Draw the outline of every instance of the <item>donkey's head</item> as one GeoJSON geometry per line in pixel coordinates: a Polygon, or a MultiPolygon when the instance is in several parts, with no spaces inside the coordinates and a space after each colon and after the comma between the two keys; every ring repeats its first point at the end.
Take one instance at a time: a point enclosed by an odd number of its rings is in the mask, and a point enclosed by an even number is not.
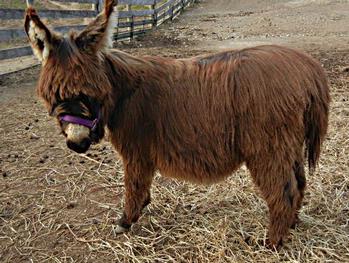
{"type": "Polygon", "coordinates": [[[87,151],[91,143],[97,143],[104,135],[104,126],[107,116],[106,105],[110,106],[111,100],[111,84],[106,71],[105,49],[109,46],[110,34],[112,27],[112,11],[118,0],[106,0],[103,12],[98,15],[81,33],[71,33],[66,38],[47,28],[27,0],[28,7],[26,11],[25,22],[25,30],[34,53],[41,62],[42,66],[37,90],[39,95],[45,102],[51,115],[56,117],[60,125],[62,132],[66,137],[68,148],[80,153],[87,151]]]}

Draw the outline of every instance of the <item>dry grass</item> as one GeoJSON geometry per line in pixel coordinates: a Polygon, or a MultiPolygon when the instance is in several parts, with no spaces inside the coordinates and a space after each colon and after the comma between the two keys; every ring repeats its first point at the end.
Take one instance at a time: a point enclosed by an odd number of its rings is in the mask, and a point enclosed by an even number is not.
{"type": "MultiPolygon", "coordinates": [[[[113,231],[115,222],[122,212],[123,178],[122,166],[107,141],[95,147],[86,155],[77,155],[66,149],[62,136],[58,135],[54,121],[49,118],[32,90],[33,84],[29,80],[37,74],[37,69],[22,76],[18,75],[4,81],[0,101],[0,139],[0,262],[219,262],[349,262],[349,254],[349,74],[344,68],[348,66],[349,57],[348,51],[312,52],[322,61],[328,72],[331,83],[332,102],[330,127],[319,168],[313,176],[309,178],[304,207],[300,215],[302,222],[291,234],[284,247],[278,252],[265,249],[266,228],[268,219],[266,207],[262,199],[258,197],[247,170],[241,169],[226,181],[209,187],[197,186],[157,176],[152,189],[153,200],[139,221],[128,234],[115,235],[113,231]]],[[[148,48],[134,51],[140,53],[158,53],[169,54],[169,50],[148,48]]],[[[177,48],[172,55],[183,56],[190,55],[188,50],[177,48]]]]}

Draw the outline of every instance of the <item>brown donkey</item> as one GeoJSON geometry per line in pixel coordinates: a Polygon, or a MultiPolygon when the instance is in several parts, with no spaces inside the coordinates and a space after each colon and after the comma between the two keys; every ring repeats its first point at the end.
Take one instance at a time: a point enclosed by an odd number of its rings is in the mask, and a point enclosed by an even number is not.
{"type": "Polygon", "coordinates": [[[150,202],[150,189],[154,173],[157,169],[163,175],[199,183],[212,183],[224,179],[245,163],[268,205],[270,213],[269,244],[277,247],[287,235],[289,228],[295,225],[307,182],[304,173],[304,150],[311,170],[315,168],[328,125],[329,91],[325,74],[319,63],[304,53],[284,47],[272,45],[262,46],[185,59],[174,59],[150,56],[135,57],[119,51],[111,52],[107,50],[113,9],[117,1],[105,1],[104,11],[80,33],[72,33],[66,38],[51,31],[42,23],[33,7],[26,9],[25,29],[35,54],[43,62],[37,90],[39,95],[45,102],[51,115],[55,116],[66,138],[68,147],[79,153],[86,152],[91,143],[97,143],[103,138],[105,126],[109,131],[112,143],[122,157],[125,171],[124,181],[126,190],[124,213],[117,228],[119,232],[126,231],[139,217],[143,208],[150,202]]]}

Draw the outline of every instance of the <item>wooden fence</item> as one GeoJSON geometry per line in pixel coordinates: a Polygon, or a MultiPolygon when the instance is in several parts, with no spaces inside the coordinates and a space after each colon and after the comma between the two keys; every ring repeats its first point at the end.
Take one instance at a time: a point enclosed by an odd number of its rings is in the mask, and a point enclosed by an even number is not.
{"type": "MultiPolygon", "coordinates": [[[[118,10],[116,16],[114,35],[114,41],[128,40],[140,35],[144,34],[148,31],[168,20],[173,19],[177,16],[186,8],[196,0],[119,0],[118,10]]],[[[51,19],[76,19],[93,18],[99,13],[103,5],[103,0],[54,0],[54,2],[87,4],[92,6],[89,10],[39,10],[39,17],[51,19]]],[[[29,45],[25,46],[5,49],[0,49],[0,60],[30,55],[33,53],[29,45]]],[[[26,35],[23,28],[13,28],[9,29],[0,29],[0,42],[13,41],[15,39],[24,39],[26,35]]],[[[12,20],[19,19],[23,20],[24,14],[24,9],[6,9],[2,8],[0,11],[0,20],[12,20]]],[[[87,25],[78,24],[80,25],[68,25],[52,27],[58,32],[65,33],[72,29],[81,30],[87,25]]]]}

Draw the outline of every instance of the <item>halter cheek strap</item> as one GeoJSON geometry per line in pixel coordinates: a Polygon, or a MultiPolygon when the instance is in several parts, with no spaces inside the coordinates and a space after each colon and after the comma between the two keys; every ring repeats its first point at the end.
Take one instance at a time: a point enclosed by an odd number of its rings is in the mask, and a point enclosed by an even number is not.
{"type": "Polygon", "coordinates": [[[68,115],[63,115],[59,117],[60,122],[61,121],[64,121],[69,123],[81,125],[86,127],[92,130],[93,131],[95,130],[100,119],[100,111],[97,118],[93,120],[90,120],[82,118],[76,116],[68,115]]]}

